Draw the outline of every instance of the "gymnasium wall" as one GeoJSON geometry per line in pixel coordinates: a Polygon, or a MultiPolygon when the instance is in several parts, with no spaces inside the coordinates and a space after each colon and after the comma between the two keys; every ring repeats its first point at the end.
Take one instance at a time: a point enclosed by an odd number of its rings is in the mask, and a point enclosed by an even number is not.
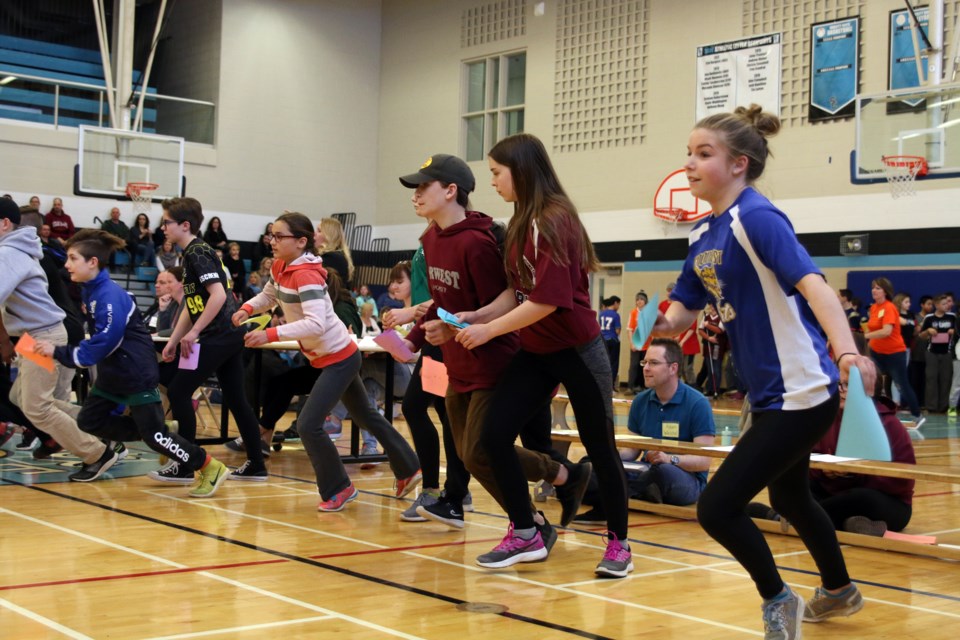
{"type": "MultiPolygon", "coordinates": [[[[595,243],[650,240],[685,236],[685,227],[666,233],[651,214],[653,195],[662,178],[684,163],[686,140],[695,118],[695,47],[783,29],[784,36],[783,131],[770,142],[774,157],[758,187],[786,211],[800,233],[955,226],[958,180],[924,181],[917,197],[892,200],[885,185],[853,186],[849,183],[849,156],[854,144],[853,119],[811,124],[803,117],[809,46],[797,41],[813,22],[859,14],[863,18],[861,91],[876,92],[886,88],[887,12],[904,7],[900,0],[820,0],[816,2],[775,2],[768,0],[548,0],[542,3],[526,0],[525,34],[474,46],[461,46],[461,20],[467,8],[502,6],[505,2],[415,0],[383,3],[381,124],[376,221],[392,236],[413,246],[421,226],[413,217],[406,190],[399,186],[395,177],[411,170],[431,152],[459,152],[460,63],[483,56],[520,49],[527,51],[526,131],[539,135],[552,150],[558,125],[557,88],[564,79],[555,62],[558,54],[558,17],[565,6],[575,9],[573,21],[607,12],[616,27],[618,8],[644,12],[636,38],[642,43],[645,68],[637,85],[624,88],[639,91],[644,109],[642,140],[635,145],[568,152],[552,151],[552,159],[563,183],[579,207],[595,243]],[[543,16],[533,15],[537,3],[544,6],[543,16]]],[[[489,173],[484,161],[471,165],[480,182],[473,200],[475,207],[498,217],[508,217],[511,211],[487,184],[489,173]]],[[[946,22],[952,24],[958,2],[947,0],[946,22]]],[[[582,59],[589,66],[597,52],[584,45],[582,59]]],[[[586,88],[582,93],[587,106],[595,96],[586,88]]]]}

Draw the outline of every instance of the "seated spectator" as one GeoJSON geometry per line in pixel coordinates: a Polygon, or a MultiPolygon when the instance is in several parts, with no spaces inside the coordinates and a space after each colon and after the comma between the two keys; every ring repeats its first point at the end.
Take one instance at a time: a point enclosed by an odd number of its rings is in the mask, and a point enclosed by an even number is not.
{"type": "Polygon", "coordinates": [[[215,249],[227,252],[228,241],[227,236],[224,231],[219,217],[216,216],[211,218],[203,235],[203,240],[215,249]]]}
{"type": "Polygon", "coordinates": [[[158,274],[155,282],[156,300],[144,313],[144,321],[151,333],[156,333],[160,336],[169,336],[177,320],[184,295],[182,280],[183,280],[183,267],[175,266],[158,274]]]}
{"type": "Polygon", "coordinates": [[[135,266],[152,266],[154,261],[155,247],[151,230],[149,226],[149,219],[146,214],[141,213],[136,216],[134,227],[130,230],[128,240],[128,245],[134,258],[133,262],[135,266]]]}
{"type": "Polygon", "coordinates": [[[273,258],[269,256],[261,258],[257,272],[259,273],[261,281],[261,287],[265,286],[271,277],[271,271],[273,262],[273,258]]]}
{"type": "Polygon", "coordinates": [[[270,222],[265,225],[264,233],[260,235],[256,246],[253,252],[254,265],[258,263],[264,258],[273,256],[273,252],[270,238],[272,234],[273,222],[270,222]]]}
{"type": "Polygon", "coordinates": [[[227,254],[223,256],[223,263],[229,274],[231,280],[233,293],[240,300],[244,299],[244,294],[246,287],[246,268],[244,263],[240,256],[240,245],[235,242],[229,242],[227,254]]]}
{"type": "Polygon", "coordinates": [[[45,223],[39,229],[38,234],[41,244],[45,251],[53,254],[58,263],[58,267],[63,267],[66,260],[66,252],[61,241],[52,236],[51,226],[45,223]]]}
{"type": "MultiPolygon", "coordinates": [[[[683,352],[679,344],[673,339],[654,338],[642,364],[647,389],[633,399],[628,420],[628,427],[631,432],[647,437],[710,445],[714,444],[715,426],[710,403],[703,395],[680,380],[683,352]]],[[[646,464],[641,471],[627,471],[628,496],[651,502],[678,505],[694,504],[705,487],[710,466],[710,457],[686,454],[680,455],[650,450],[623,449],[620,457],[626,461],[638,460],[646,464]]],[[[598,483],[594,474],[582,503],[594,506],[591,510],[574,518],[574,522],[589,524],[598,522],[607,523],[602,510],[598,483]]]]}
{"type": "Polygon", "coordinates": [[[375,315],[375,304],[371,302],[366,302],[359,305],[362,332],[360,338],[379,335],[382,331],[375,315]]]}
{"type": "Polygon", "coordinates": [[[375,317],[379,317],[377,305],[371,294],[368,285],[361,285],[355,298],[358,309],[362,309],[362,305],[366,303],[372,304],[372,315],[375,317]]]}
{"type": "Polygon", "coordinates": [[[51,209],[44,218],[44,222],[50,226],[51,230],[51,237],[61,240],[65,240],[73,236],[75,232],[74,224],[70,216],[64,212],[61,198],[58,197],[53,199],[53,205],[51,209]]]}
{"type": "MultiPolygon", "coordinates": [[[[864,535],[882,536],[887,530],[900,531],[906,527],[912,517],[912,498],[916,481],[909,479],[847,473],[810,469],[811,492],[833,522],[836,529],[864,535]]],[[[882,397],[874,400],[890,445],[893,462],[917,464],[909,433],[896,415],[896,408],[891,401],[882,397]]],[[[846,387],[840,386],[841,407],[830,429],[813,448],[813,453],[835,454],[842,421],[846,387]]],[[[780,516],[770,506],[755,502],[747,506],[750,517],[779,520],[780,516]]]]}
{"type": "Polygon", "coordinates": [[[246,299],[251,298],[262,291],[262,282],[258,271],[252,271],[247,278],[247,285],[245,291],[245,295],[246,299]]]}
{"type": "Polygon", "coordinates": [[[35,209],[38,213],[41,208],[41,202],[39,196],[33,195],[29,200],[29,206],[35,209]]]}
{"type": "Polygon", "coordinates": [[[168,240],[164,239],[157,254],[157,258],[158,268],[162,271],[178,266],[182,257],[172,242],[168,240]]]}
{"type": "Polygon", "coordinates": [[[126,241],[128,239],[130,231],[127,225],[121,219],[121,210],[117,207],[113,207],[110,212],[110,219],[101,223],[101,229],[110,233],[113,235],[126,241]]]}
{"type": "Polygon", "coordinates": [[[402,300],[397,299],[395,296],[393,283],[390,284],[385,292],[380,295],[377,300],[377,308],[380,312],[378,314],[381,318],[385,312],[391,309],[400,309],[404,307],[402,300]]]}

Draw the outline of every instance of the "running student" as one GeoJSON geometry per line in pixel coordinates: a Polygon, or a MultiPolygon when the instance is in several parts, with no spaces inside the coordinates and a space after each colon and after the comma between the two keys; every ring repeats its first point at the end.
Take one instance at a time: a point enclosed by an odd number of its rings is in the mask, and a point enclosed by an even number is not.
{"type": "Polygon", "coordinates": [[[653,332],[672,336],[687,328],[707,302],[713,302],[725,326],[739,371],[749,390],[754,422],[707,485],[698,502],[698,518],[705,531],[724,546],[749,572],[761,596],[766,639],[800,638],[800,619],[813,622],[854,613],[864,605],[861,595],[850,581],[832,521],[811,496],[808,477],[810,449],[828,430],[839,408],[838,383],[846,383],[851,367],[859,368],[866,389],[871,394],[876,376],[871,359],[859,355],[838,299],[797,239],[789,219],[751,186],[762,175],[768,154],[767,138],[779,131],[780,119],[755,105],[700,120],[689,137],[686,171],[692,194],[709,202],[714,213],[691,231],[689,253],[665,314],[660,313],[653,332]],[[763,535],[747,515],[745,506],[766,486],[773,507],[795,527],[816,562],[823,582],[805,608],[803,599],[784,584],[763,535]],[[834,363],[829,356],[824,331],[838,357],[834,363]]]}
{"type": "Polygon", "coordinates": [[[153,343],[131,296],[112,280],[103,265],[108,264],[111,253],[125,246],[125,241],[103,230],[82,229],[66,241],[67,258],[66,267],[72,281],[81,284],[83,304],[92,336],[76,345],[56,346],[48,341],[38,341],[35,347],[37,353],[53,357],[65,367],[97,367],[96,380],[76,419],[83,431],[99,438],[117,442],[143,440],[151,449],[174,460],[187,469],[199,472],[199,483],[188,493],[193,498],[211,497],[229,474],[227,467],[207,454],[204,450],[168,429],[158,389],[159,370],[153,343]],[[131,415],[115,415],[121,405],[128,407],[131,415]]]}
{"type": "Polygon", "coordinates": [[[234,325],[239,325],[255,314],[280,305],[287,323],[276,327],[248,332],[243,339],[248,348],[285,340],[296,340],[312,366],[294,369],[271,381],[261,419],[264,428],[271,431],[285,411],[293,394],[309,394],[297,420],[298,432],[313,466],[321,498],[318,511],[339,511],[358,496],[358,491],[349,479],[336,447],[322,428],[324,420],[340,399],[360,428],[369,430],[383,446],[396,478],[396,497],[403,497],[421,482],[421,474],[416,454],[402,436],[371,404],[359,375],[362,360],[360,351],[335,312],[327,291],[326,272],[319,257],[314,254],[314,230],[311,221],[302,214],[288,211],[275,220],[270,237],[274,255],[271,275],[262,292],[244,304],[232,317],[234,325]]]}
{"type": "MultiPolygon", "coordinates": [[[[212,247],[197,237],[203,218],[201,203],[190,197],[163,200],[162,224],[166,237],[182,249],[183,285],[184,295],[181,312],[162,355],[164,361],[171,362],[176,358],[178,346],[183,356],[190,356],[199,348],[197,367],[193,369],[178,368],[167,390],[173,418],[179,422],[179,434],[193,443],[196,436],[196,416],[192,403],[193,393],[215,372],[222,391],[224,405],[234,417],[246,448],[247,461],[229,475],[229,480],[266,481],[268,477],[256,417],[245,396],[243,382],[243,332],[231,325],[230,317],[236,308],[227,273],[212,247]]],[[[190,483],[193,479],[193,471],[174,460],[165,468],[148,474],[152,479],[163,482],[190,483]]]]}
{"type": "Polygon", "coordinates": [[[627,506],[625,474],[614,440],[611,367],[590,300],[588,274],[598,266],[594,250],[575,208],[564,191],[541,142],[529,133],[506,137],[491,149],[488,159],[494,187],[505,201],[514,203],[514,212],[508,224],[504,256],[509,285],[493,302],[475,312],[459,313],[461,319],[473,325],[459,332],[455,340],[471,351],[500,336],[519,331],[520,349],[499,378],[487,414],[481,439],[489,458],[498,462],[493,468],[511,522],[507,535],[495,549],[476,560],[482,566],[497,566],[517,555],[523,560],[544,558],[543,545],[530,512],[527,483],[513,444],[521,428],[559,384],[563,384],[575,413],[578,431],[598,477],[608,524],[606,551],[595,572],[600,576],[625,577],[633,568],[627,537],[627,506]]]}
{"type": "MultiPolygon", "coordinates": [[[[408,341],[413,349],[419,349],[426,341],[441,346],[449,378],[446,405],[452,436],[457,454],[465,466],[500,505],[506,509],[506,502],[494,475],[490,457],[481,445],[481,432],[496,383],[520,345],[514,332],[494,338],[471,352],[450,338],[456,334],[437,317],[437,307],[450,311],[481,308],[495,300],[504,290],[506,282],[498,240],[493,231],[493,220],[484,214],[467,210],[469,194],[475,186],[475,179],[467,164],[455,156],[435,154],[417,172],[400,178],[401,185],[415,190],[412,199],[416,214],[431,222],[421,238],[431,296],[435,304],[409,333],[408,341]]],[[[590,477],[590,464],[564,466],[547,454],[513,446],[527,481],[547,480],[556,487],[563,504],[562,524],[566,526],[576,513],[590,477]]],[[[418,505],[416,513],[459,529],[464,525],[462,502],[466,495],[466,482],[453,486],[448,485],[446,494],[436,503],[418,505]]],[[[553,528],[533,507],[527,494],[526,507],[544,544],[525,555],[515,554],[498,561],[497,567],[545,558],[556,538],[553,528]]]]}

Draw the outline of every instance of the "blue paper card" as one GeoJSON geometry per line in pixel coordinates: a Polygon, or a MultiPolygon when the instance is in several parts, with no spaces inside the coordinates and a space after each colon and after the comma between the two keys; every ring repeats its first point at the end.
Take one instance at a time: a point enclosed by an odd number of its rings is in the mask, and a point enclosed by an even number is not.
{"type": "Polygon", "coordinates": [[[464,329],[470,326],[469,324],[461,321],[454,315],[442,308],[437,309],[438,318],[445,323],[457,329],[464,329]]]}
{"type": "Polygon", "coordinates": [[[883,461],[892,461],[892,456],[889,441],[872,398],[866,394],[859,369],[851,366],[847,389],[847,394],[838,439],[836,455],[846,457],[883,461]]]}
{"type": "Polygon", "coordinates": [[[631,337],[634,348],[638,350],[642,349],[650,335],[657,318],[658,312],[658,294],[655,293],[645,306],[639,311],[637,319],[637,326],[631,337]]]}

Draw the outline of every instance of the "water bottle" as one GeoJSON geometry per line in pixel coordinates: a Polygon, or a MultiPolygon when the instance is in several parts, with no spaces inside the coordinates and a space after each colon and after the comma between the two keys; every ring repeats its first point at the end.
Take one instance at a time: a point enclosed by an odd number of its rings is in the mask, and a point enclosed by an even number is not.
{"type": "Polygon", "coordinates": [[[730,446],[732,443],[733,431],[732,427],[728,426],[723,426],[721,433],[721,446],[730,446]]]}

